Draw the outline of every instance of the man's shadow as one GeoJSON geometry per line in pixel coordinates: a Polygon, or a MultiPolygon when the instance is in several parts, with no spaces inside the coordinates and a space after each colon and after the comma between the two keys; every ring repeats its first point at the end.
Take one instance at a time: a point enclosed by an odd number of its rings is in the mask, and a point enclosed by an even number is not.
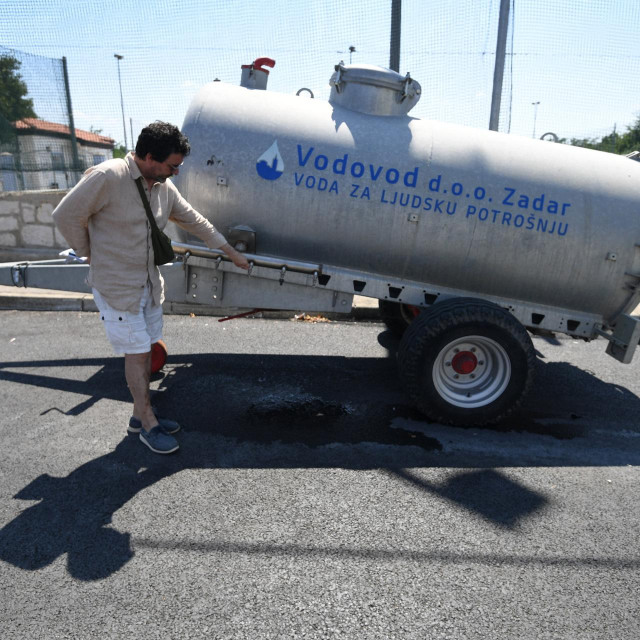
{"type": "Polygon", "coordinates": [[[109,527],[113,514],[140,491],[171,473],[171,467],[142,468],[139,450],[123,439],[113,452],[83,464],[66,477],[58,478],[45,474],[38,477],[13,497],[22,500],[39,500],[37,504],[30,506],[0,531],[0,559],[26,570],[37,570],[49,565],[62,554],[66,553],[69,573],[80,580],[94,580],[107,577],[123,566],[133,555],[130,543],[130,535],[109,527]]]}
{"type": "MultiPolygon", "coordinates": [[[[122,440],[112,452],[85,463],[63,478],[41,475],[15,495],[14,499],[39,501],[26,509],[0,530],[0,559],[24,570],[35,571],[50,565],[60,556],[67,554],[67,569],[74,578],[84,581],[93,581],[106,578],[120,570],[134,555],[130,533],[111,528],[113,515],[141,491],[181,470],[195,467],[216,467],[216,455],[221,446],[233,447],[236,443],[225,438],[193,438],[179,455],[163,458],[141,449],[141,445],[130,436],[122,440]]],[[[436,496],[479,516],[500,529],[516,530],[522,520],[531,517],[548,503],[544,496],[492,469],[465,470],[451,476],[442,484],[428,482],[413,470],[387,467],[387,473],[414,489],[417,501],[436,496]]],[[[283,455],[279,452],[266,452],[262,460],[254,460],[252,467],[265,467],[271,455],[283,455]]],[[[366,550],[345,551],[344,556],[366,554],[366,550]]],[[[327,555],[335,555],[336,549],[326,549],[327,555]]],[[[173,541],[171,546],[180,547],[181,541],[173,541]]],[[[368,460],[369,465],[377,464],[375,460],[368,460]]]]}

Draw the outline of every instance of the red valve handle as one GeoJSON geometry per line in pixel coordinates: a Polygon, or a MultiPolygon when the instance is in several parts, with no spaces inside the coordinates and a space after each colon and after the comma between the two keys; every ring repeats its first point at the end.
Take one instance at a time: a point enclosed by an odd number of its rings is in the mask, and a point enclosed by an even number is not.
{"type": "Polygon", "coordinates": [[[248,65],[242,65],[242,68],[251,68],[255,70],[259,70],[265,72],[263,73],[269,74],[269,71],[267,69],[263,69],[262,66],[265,65],[272,68],[274,67],[276,63],[273,59],[265,57],[261,57],[256,59],[252,64],[248,65]]]}

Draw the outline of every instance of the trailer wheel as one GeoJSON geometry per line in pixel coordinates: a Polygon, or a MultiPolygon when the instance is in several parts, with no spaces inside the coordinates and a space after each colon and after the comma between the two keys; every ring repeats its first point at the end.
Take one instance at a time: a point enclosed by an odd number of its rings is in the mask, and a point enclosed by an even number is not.
{"type": "Polygon", "coordinates": [[[168,353],[166,345],[161,339],[151,345],[151,373],[154,374],[160,371],[166,363],[168,353]]]}
{"type": "Polygon", "coordinates": [[[439,303],[419,315],[406,332],[399,347],[398,358],[400,372],[410,397],[421,412],[435,421],[458,425],[478,426],[498,422],[518,407],[532,383],[535,360],[535,354],[531,340],[523,325],[507,311],[490,302],[471,298],[457,298],[439,303]]]}
{"type": "Polygon", "coordinates": [[[413,321],[421,312],[421,308],[417,306],[383,300],[378,301],[380,316],[386,327],[400,339],[406,330],[413,321]]]}

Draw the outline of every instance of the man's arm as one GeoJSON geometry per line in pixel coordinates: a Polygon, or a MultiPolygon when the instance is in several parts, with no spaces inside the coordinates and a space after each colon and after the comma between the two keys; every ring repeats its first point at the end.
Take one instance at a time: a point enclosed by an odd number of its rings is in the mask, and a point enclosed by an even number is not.
{"type": "Polygon", "coordinates": [[[57,227],[65,239],[74,250],[76,255],[90,257],[90,240],[88,230],[88,221],[91,216],[107,204],[106,177],[101,171],[92,171],[84,175],[81,180],[62,200],[52,214],[57,227]]]}
{"type": "Polygon", "coordinates": [[[234,248],[227,242],[227,243],[219,247],[231,260],[234,264],[240,268],[249,270],[249,263],[247,259],[243,254],[239,252],[234,248]]]}
{"type": "Polygon", "coordinates": [[[249,263],[245,256],[230,245],[222,234],[203,216],[194,209],[176,190],[175,199],[169,219],[182,228],[201,239],[209,248],[220,249],[225,253],[236,266],[245,269],[249,269],[249,263]]]}

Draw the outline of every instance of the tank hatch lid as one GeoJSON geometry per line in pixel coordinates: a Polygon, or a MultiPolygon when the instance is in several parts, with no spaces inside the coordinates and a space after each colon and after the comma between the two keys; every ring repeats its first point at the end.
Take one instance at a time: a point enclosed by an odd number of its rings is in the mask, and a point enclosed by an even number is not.
{"type": "Polygon", "coordinates": [[[331,90],[329,103],[371,115],[392,116],[402,116],[407,114],[419,100],[421,93],[421,87],[419,83],[410,77],[408,73],[404,76],[390,69],[373,65],[358,64],[354,65],[346,65],[342,62],[335,66],[335,71],[330,80],[331,90]]]}

